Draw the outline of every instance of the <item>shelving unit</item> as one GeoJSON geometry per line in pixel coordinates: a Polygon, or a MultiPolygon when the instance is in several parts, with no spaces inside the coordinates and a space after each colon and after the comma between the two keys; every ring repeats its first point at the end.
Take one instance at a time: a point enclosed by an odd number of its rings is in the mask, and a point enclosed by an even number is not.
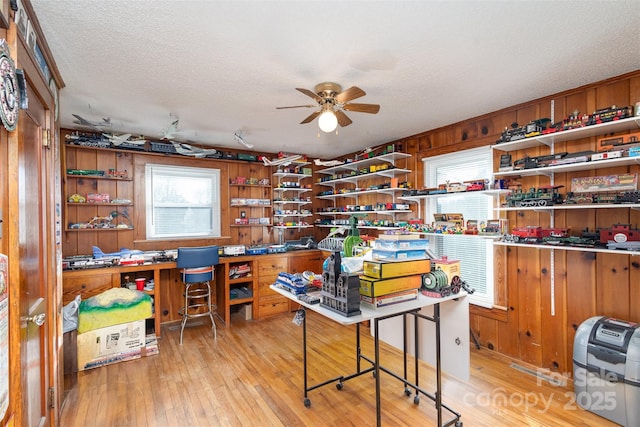
{"type": "Polygon", "coordinates": [[[270,195],[271,185],[262,179],[263,184],[248,184],[244,183],[240,184],[232,183],[229,184],[229,194],[230,200],[229,204],[230,210],[230,216],[233,221],[230,225],[232,227],[262,227],[271,226],[271,211],[272,207],[270,195]]]}
{"type": "MultiPolygon", "coordinates": [[[[511,142],[493,145],[491,149],[507,152],[544,146],[548,146],[551,152],[554,153],[554,144],[563,142],[633,130],[640,130],[640,115],[630,118],[529,138],[511,142]]],[[[640,157],[622,157],[612,159],[592,161],[530,169],[507,171],[499,171],[494,173],[494,177],[504,177],[515,176],[524,177],[547,176],[553,185],[556,174],[583,171],[588,171],[609,168],[636,166],[640,165],[640,157]]],[[[554,226],[554,212],[591,209],[626,209],[635,210],[640,209],[640,204],[597,204],[558,204],[549,206],[533,207],[499,207],[495,210],[502,212],[512,212],[531,211],[548,213],[551,218],[551,226],[554,226]]],[[[494,243],[498,245],[530,248],[620,254],[640,254],[639,252],[598,248],[579,247],[507,242],[501,241],[494,243]]]]}
{"type": "Polygon", "coordinates": [[[310,163],[303,161],[296,161],[287,166],[278,166],[278,169],[273,174],[274,183],[273,194],[273,202],[274,206],[273,217],[274,229],[278,230],[278,237],[280,245],[284,243],[283,232],[288,229],[295,229],[299,230],[314,227],[305,219],[313,216],[312,210],[302,207],[313,204],[309,194],[312,190],[310,183],[305,183],[305,181],[312,178],[311,170],[306,170],[302,168],[310,163]]]}
{"type": "MultiPolygon", "coordinates": [[[[494,198],[496,200],[496,204],[499,204],[500,197],[509,193],[509,190],[499,189],[495,189],[491,190],[487,190],[468,192],[445,193],[428,195],[406,196],[401,196],[400,200],[418,203],[418,216],[422,218],[422,211],[423,207],[421,202],[435,199],[453,197],[462,197],[468,194],[479,194],[494,198]]],[[[495,211],[500,210],[496,206],[495,211]]]]}
{"type": "Polygon", "coordinates": [[[66,166],[67,170],[84,171],[84,174],[76,173],[66,173],[63,184],[64,204],[64,232],[124,232],[133,230],[132,218],[133,182],[132,178],[128,176],[127,169],[131,170],[130,156],[122,155],[116,150],[109,150],[97,148],[65,144],[64,148],[67,159],[66,166]],[[108,195],[110,201],[93,202],[89,200],[88,194],[108,195]],[[84,198],[86,202],[75,202],[70,200],[75,194],[84,198]],[[102,218],[105,223],[99,224],[98,218],[102,218]],[[89,173],[100,170],[103,174],[89,173]]]}
{"type": "MultiPolygon", "coordinates": [[[[321,194],[315,197],[321,200],[330,200],[334,205],[326,210],[320,210],[315,213],[321,216],[329,216],[334,218],[330,224],[316,224],[317,227],[329,228],[342,225],[347,225],[347,220],[337,220],[337,216],[349,216],[354,214],[367,215],[385,215],[391,218],[390,225],[358,225],[359,229],[387,230],[396,227],[397,220],[396,215],[412,213],[412,209],[404,208],[394,208],[399,202],[398,194],[406,189],[398,186],[397,177],[411,172],[412,170],[396,167],[396,160],[410,158],[408,154],[397,152],[392,152],[353,162],[349,162],[317,171],[318,174],[327,176],[320,178],[316,185],[332,188],[325,194],[321,194]],[[373,203],[369,202],[361,206],[361,196],[373,196],[380,194],[390,197],[390,201],[373,203]],[[350,202],[338,203],[338,200],[349,199],[350,202]],[[379,182],[381,178],[389,178],[389,181],[379,182]],[[370,180],[376,180],[375,184],[370,180]],[[361,186],[366,180],[366,184],[361,186]]],[[[383,223],[388,221],[382,219],[383,223]]]]}
{"type": "Polygon", "coordinates": [[[613,133],[626,131],[640,128],[640,116],[636,116],[620,120],[589,126],[527,138],[519,140],[493,145],[493,149],[506,152],[531,148],[545,145],[552,148],[555,143],[570,141],[585,138],[613,133]]]}

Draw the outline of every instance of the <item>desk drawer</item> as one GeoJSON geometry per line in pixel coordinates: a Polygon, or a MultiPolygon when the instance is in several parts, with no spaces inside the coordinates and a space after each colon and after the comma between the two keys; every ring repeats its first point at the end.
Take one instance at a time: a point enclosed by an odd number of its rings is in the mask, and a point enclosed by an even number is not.
{"type": "Polygon", "coordinates": [[[278,296],[276,295],[280,295],[269,287],[276,282],[277,276],[269,276],[265,277],[260,277],[258,284],[258,296],[262,298],[265,297],[278,296]]]}
{"type": "Polygon", "coordinates": [[[289,310],[289,301],[286,297],[280,296],[274,296],[272,297],[264,298],[260,298],[258,306],[258,318],[269,316],[286,312],[289,310]]]}
{"type": "Polygon", "coordinates": [[[278,257],[271,257],[258,260],[258,275],[261,279],[264,276],[273,275],[277,276],[281,272],[286,272],[288,267],[288,261],[286,255],[278,257]]]}
{"type": "Polygon", "coordinates": [[[63,304],[66,304],[74,299],[77,295],[81,295],[82,300],[86,299],[99,294],[113,287],[111,274],[107,274],[95,275],[89,274],[85,276],[69,277],[63,279],[63,304]]]}

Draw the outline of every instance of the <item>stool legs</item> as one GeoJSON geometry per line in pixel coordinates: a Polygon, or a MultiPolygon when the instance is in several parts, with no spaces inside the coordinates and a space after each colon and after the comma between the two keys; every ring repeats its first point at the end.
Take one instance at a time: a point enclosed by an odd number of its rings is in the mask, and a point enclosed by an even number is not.
{"type": "Polygon", "coordinates": [[[179,314],[182,316],[180,332],[180,345],[182,345],[183,337],[183,332],[188,319],[190,319],[205,316],[209,316],[212,323],[212,328],[214,339],[217,339],[217,330],[213,315],[217,307],[211,303],[211,287],[208,281],[206,282],[201,282],[205,287],[193,287],[198,283],[185,283],[184,300],[184,307],[179,310],[179,314]],[[196,309],[200,307],[206,307],[206,311],[199,313],[191,314],[189,309],[196,309]],[[205,302],[194,302],[194,300],[203,300],[204,298],[205,302]]]}

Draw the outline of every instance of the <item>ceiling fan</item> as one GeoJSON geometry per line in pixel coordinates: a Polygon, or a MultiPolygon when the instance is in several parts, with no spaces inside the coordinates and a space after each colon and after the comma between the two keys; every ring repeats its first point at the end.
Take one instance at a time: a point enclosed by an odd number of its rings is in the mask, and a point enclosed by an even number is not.
{"type": "Polygon", "coordinates": [[[319,84],[314,87],[314,91],[302,88],[295,88],[300,92],[310,97],[316,101],[316,105],[302,105],[283,107],[276,107],[277,109],[300,108],[321,108],[303,120],[300,124],[306,124],[318,117],[319,126],[321,130],[328,133],[334,131],[339,124],[342,128],[349,125],[353,122],[342,110],[374,114],[378,113],[380,106],[376,104],[349,103],[349,101],[362,97],[367,94],[355,85],[343,91],[341,85],[330,82],[325,82],[319,84]]]}

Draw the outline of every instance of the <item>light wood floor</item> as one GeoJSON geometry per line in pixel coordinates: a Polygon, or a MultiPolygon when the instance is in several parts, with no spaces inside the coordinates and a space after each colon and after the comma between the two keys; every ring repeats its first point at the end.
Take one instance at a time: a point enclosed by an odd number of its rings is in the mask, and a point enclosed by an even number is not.
{"type": "MultiPolygon", "coordinates": [[[[246,321],[233,315],[231,328],[218,325],[218,340],[214,341],[208,324],[185,329],[184,346],[179,346],[179,331],[163,326],[160,354],[78,373],[78,383],[65,400],[61,419],[61,427],[84,426],[366,426],[375,425],[375,379],[369,374],[345,382],[341,391],[332,384],[309,392],[311,407],[305,408],[303,401],[302,328],[292,324],[293,313],[257,321],[246,321]]],[[[465,426],[615,426],[607,420],[576,407],[571,386],[554,385],[510,366],[511,360],[484,348],[480,350],[471,349],[471,379],[466,383],[444,374],[443,402],[459,413],[465,426]]],[[[355,371],[353,356],[355,327],[342,327],[314,313],[308,313],[310,384],[355,371]]],[[[423,395],[418,405],[405,395],[403,384],[391,377],[382,373],[382,425],[387,426],[436,426],[436,412],[431,401],[423,395]]],[[[384,365],[402,373],[402,356],[382,343],[381,354],[384,365]]],[[[431,367],[422,363],[420,385],[430,392],[435,391],[435,378],[431,367]]],[[[373,342],[367,335],[362,342],[363,353],[372,355],[373,342]]],[[[445,420],[451,419],[445,410],[445,420]]]]}

